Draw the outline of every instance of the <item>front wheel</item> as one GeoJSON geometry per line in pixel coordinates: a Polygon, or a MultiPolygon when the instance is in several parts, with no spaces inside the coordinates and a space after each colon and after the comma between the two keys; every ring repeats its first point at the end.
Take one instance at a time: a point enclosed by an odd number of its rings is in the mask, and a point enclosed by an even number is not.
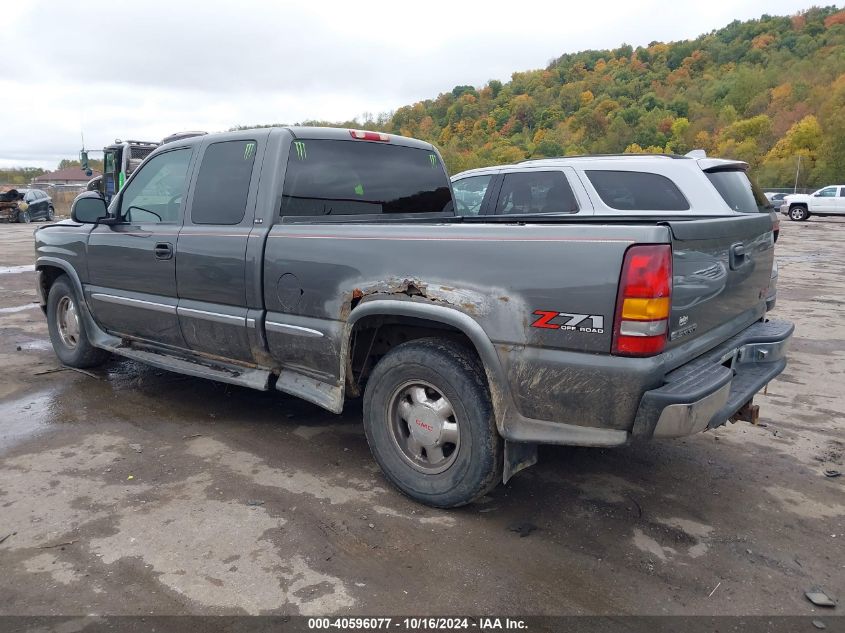
{"type": "Polygon", "coordinates": [[[807,208],[802,206],[794,206],[789,211],[789,216],[791,220],[796,221],[805,221],[809,216],[807,208]]]}
{"type": "Polygon", "coordinates": [[[421,339],[399,345],[381,359],[369,378],[364,396],[364,428],[372,453],[388,480],[403,493],[416,500],[435,507],[454,507],[467,504],[485,494],[497,485],[502,475],[502,441],[497,430],[484,373],[477,358],[462,346],[440,339],[421,339]]]}
{"type": "Polygon", "coordinates": [[[79,301],[70,281],[66,275],[61,275],[51,286],[48,296],[47,308],[48,328],[54,351],[61,362],[71,367],[80,368],[92,367],[101,364],[108,356],[107,352],[92,345],[90,341],[80,312],[79,301]]]}
{"type": "Polygon", "coordinates": [[[18,212],[17,219],[17,223],[31,223],[31,216],[28,210],[18,212]]]}

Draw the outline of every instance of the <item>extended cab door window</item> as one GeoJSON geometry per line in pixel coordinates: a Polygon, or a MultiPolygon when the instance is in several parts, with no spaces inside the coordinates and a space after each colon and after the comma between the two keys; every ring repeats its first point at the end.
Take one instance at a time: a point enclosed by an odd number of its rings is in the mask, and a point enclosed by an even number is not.
{"type": "Polygon", "coordinates": [[[455,197],[456,209],[456,214],[463,216],[475,216],[479,215],[487,192],[493,177],[492,173],[488,175],[480,175],[464,178],[453,183],[453,189],[455,197]]]}
{"type": "Polygon", "coordinates": [[[578,213],[579,208],[574,193],[564,173],[558,170],[550,171],[535,171],[505,173],[495,212],[497,215],[504,214],[578,213]]]}
{"type": "Polygon", "coordinates": [[[126,186],[121,197],[120,214],[126,221],[138,223],[175,223],[179,221],[181,203],[185,189],[188,166],[191,156],[191,150],[186,148],[169,151],[155,156],[141,168],[126,186]]]}
{"type": "Polygon", "coordinates": [[[211,144],[205,151],[197,178],[192,202],[191,221],[196,224],[236,225],[240,223],[244,217],[255,157],[257,144],[255,140],[237,140],[211,144]]]}

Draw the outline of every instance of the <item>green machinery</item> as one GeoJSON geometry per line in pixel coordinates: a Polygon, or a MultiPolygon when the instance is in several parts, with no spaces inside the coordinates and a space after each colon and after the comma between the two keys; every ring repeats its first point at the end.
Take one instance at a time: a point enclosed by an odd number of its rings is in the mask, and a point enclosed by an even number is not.
{"type": "MultiPolygon", "coordinates": [[[[103,195],[108,204],[112,198],[122,187],[131,174],[140,164],[160,143],[154,142],[129,140],[125,141],[118,140],[103,149],[103,175],[94,179],[88,183],[88,189],[98,191],[103,195]]],[[[92,174],[88,161],[88,152],[83,149],[80,154],[82,168],[88,175],[92,174]]]]}

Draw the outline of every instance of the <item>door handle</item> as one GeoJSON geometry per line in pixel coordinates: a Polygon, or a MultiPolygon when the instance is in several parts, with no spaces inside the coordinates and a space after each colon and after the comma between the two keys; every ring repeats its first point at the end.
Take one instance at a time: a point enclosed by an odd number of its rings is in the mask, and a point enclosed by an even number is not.
{"type": "Polygon", "coordinates": [[[173,249],[172,244],[164,242],[158,242],[154,248],[154,252],[156,259],[163,260],[168,260],[172,258],[173,254],[173,249]]]}
{"type": "Polygon", "coordinates": [[[730,270],[736,270],[741,267],[746,263],[746,248],[742,242],[733,244],[730,248],[729,257],[730,270]]]}

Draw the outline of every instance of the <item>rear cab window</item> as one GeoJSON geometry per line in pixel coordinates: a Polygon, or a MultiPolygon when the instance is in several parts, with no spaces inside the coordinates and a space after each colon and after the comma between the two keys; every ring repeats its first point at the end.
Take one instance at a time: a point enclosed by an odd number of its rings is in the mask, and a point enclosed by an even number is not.
{"type": "Polygon", "coordinates": [[[585,174],[603,203],[613,209],[627,211],[686,211],[690,209],[688,201],[672,180],[662,175],[648,172],[612,170],[585,170],[585,174]]]}
{"type": "Polygon", "coordinates": [[[758,186],[748,176],[744,170],[721,170],[704,172],[707,177],[723,199],[733,211],[744,213],[770,212],[773,208],[772,204],[758,186]]]}
{"type": "Polygon", "coordinates": [[[303,139],[294,141],[291,146],[283,188],[280,212],[280,217],[406,214],[450,214],[454,212],[450,182],[437,154],[427,149],[377,142],[346,140],[303,139]]]}
{"type": "Polygon", "coordinates": [[[570,214],[577,213],[579,209],[574,193],[564,173],[558,170],[540,171],[531,171],[507,173],[503,177],[502,186],[495,209],[496,215],[563,213],[570,214]]]}

